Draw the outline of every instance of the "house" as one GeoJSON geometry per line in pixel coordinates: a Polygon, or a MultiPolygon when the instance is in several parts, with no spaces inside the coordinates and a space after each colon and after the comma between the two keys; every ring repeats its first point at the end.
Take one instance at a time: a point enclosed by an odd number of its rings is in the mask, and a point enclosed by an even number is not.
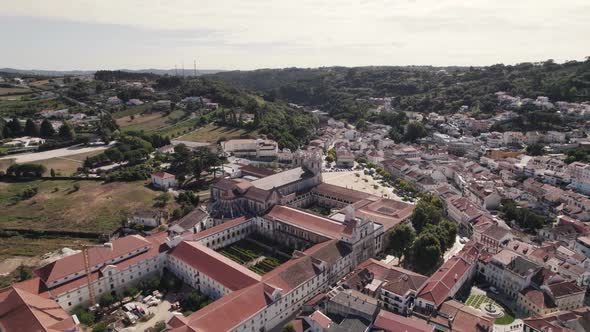
{"type": "Polygon", "coordinates": [[[129,99],[126,104],[128,106],[137,106],[142,105],[145,103],[139,99],[133,98],[135,99],[129,99]]]}
{"type": "Polygon", "coordinates": [[[434,332],[436,326],[430,325],[423,320],[421,320],[415,317],[406,317],[394,314],[387,311],[381,310],[377,316],[372,328],[370,331],[379,332],[383,331],[386,332],[434,332]]]}
{"type": "Polygon", "coordinates": [[[177,182],[174,175],[161,171],[160,171],[153,173],[151,176],[151,182],[153,186],[160,189],[167,190],[171,188],[175,188],[177,186],[177,182]]]}
{"type": "Polygon", "coordinates": [[[162,211],[156,210],[146,211],[142,211],[135,214],[127,220],[129,224],[140,224],[149,227],[153,228],[161,225],[164,221],[164,217],[162,211]]]}
{"type": "Polygon", "coordinates": [[[83,330],[78,326],[79,322],[47,296],[39,296],[35,288],[39,287],[39,278],[35,278],[25,282],[19,283],[7,288],[0,290],[0,330],[8,332],[15,331],[64,331],[79,332],[83,330]]]}
{"type": "Polygon", "coordinates": [[[161,147],[160,146],[157,150],[157,153],[165,154],[169,154],[174,153],[174,146],[172,145],[166,145],[161,147]]]}
{"type": "Polygon", "coordinates": [[[435,311],[447,300],[455,296],[462,286],[474,276],[476,269],[476,262],[478,254],[476,247],[466,246],[459,253],[448,260],[431,276],[427,280],[417,293],[414,310],[426,315],[429,315],[435,311]]]}
{"type": "Polygon", "coordinates": [[[486,315],[482,311],[464,304],[455,300],[448,300],[442,304],[439,310],[429,318],[429,323],[434,327],[436,331],[464,332],[483,331],[493,331],[494,319],[486,315]]]}
{"type": "Polygon", "coordinates": [[[209,215],[203,208],[199,207],[190,212],[185,216],[178,220],[174,222],[169,226],[168,231],[172,234],[179,235],[188,232],[193,233],[197,233],[206,228],[210,226],[210,220],[209,215]]]}
{"type": "Polygon", "coordinates": [[[336,167],[343,168],[350,168],[354,167],[354,163],[355,157],[353,153],[347,149],[343,148],[341,148],[336,150],[336,167]]]}
{"type": "Polygon", "coordinates": [[[417,273],[398,267],[386,264],[373,258],[363,262],[350,274],[341,282],[342,287],[357,290],[363,293],[378,299],[380,306],[384,309],[398,314],[407,315],[411,312],[417,291],[421,288],[428,278],[417,273]]]}
{"type": "Polygon", "coordinates": [[[225,154],[232,154],[237,157],[241,158],[275,160],[278,155],[278,144],[275,140],[257,139],[232,139],[220,143],[225,154]]]}

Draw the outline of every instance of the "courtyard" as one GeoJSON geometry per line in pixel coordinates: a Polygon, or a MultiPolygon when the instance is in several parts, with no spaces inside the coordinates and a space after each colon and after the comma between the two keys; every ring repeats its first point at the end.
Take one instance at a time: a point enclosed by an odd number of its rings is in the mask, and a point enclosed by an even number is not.
{"type": "Polygon", "coordinates": [[[504,314],[503,316],[496,319],[494,323],[497,325],[507,325],[513,323],[515,319],[511,311],[501,304],[488,297],[486,293],[481,290],[474,288],[469,296],[465,302],[465,304],[474,308],[479,309],[481,308],[482,304],[490,303],[503,310],[504,314]]]}
{"type": "Polygon", "coordinates": [[[254,272],[261,275],[265,274],[273,270],[288,260],[288,255],[279,253],[275,250],[270,250],[258,244],[250,239],[245,239],[218,250],[219,253],[245,266],[254,272]]]}

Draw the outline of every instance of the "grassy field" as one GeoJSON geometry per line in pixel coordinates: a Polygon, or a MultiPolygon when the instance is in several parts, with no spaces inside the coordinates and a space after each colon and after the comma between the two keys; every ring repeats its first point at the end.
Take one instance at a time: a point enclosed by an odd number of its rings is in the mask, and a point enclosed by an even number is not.
{"type": "Polygon", "coordinates": [[[44,109],[53,109],[55,110],[69,107],[59,98],[39,100],[35,100],[24,98],[20,98],[16,100],[13,98],[2,98],[0,101],[0,116],[13,116],[17,115],[21,117],[29,117],[33,115],[37,112],[44,109]]]}
{"type": "Polygon", "coordinates": [[[6,95],[23,94],[30,93],[31,91],[30,89],[26,88],[15,87],[7,88],[1,88],[0,86],[0,96],[6,95]]]}
{"type": "MultiPolygon", "coordinates": [[[[50,170],[53,168],[58,176],[68,176],[72,175],[76,172],[78,168],[83,166],[83,163],[86,158],[92,156],[102,153],[104,151],[95,151],[91,152],[85,153],[64,157],[61,157],[48,159],[35,162],[36,164],[40,164],[44,165],[47,169],[44,175],[49,176],[50,174],[50,170]]],[[[0,170],[4,171],[13,163],[14,159],[4,159],[0,161],[0,170]]]]}
{"type": "Polygon", "coordinates": [[[118,118],[116,123],[125,131],[144,131],[149,133],[158,131],[175,124],[176,123],[181,121],[185,115],[184,111],[180,110],[176,110],[167,115],[158,112],[154,113],[140,114],[135,115],[133,119],[131,117],[132,114],[118,118]]]}
{"type": "Polygon", "coordinates": [[[510,324],[514,321],[514,317],[510,311],[490,298],[484,294],[470,294],[465,303],[465,304],[475,308],[478,310],[483,303],[492,303],[504,309],[504,316],[496,319],[495,324],[502,325],[506,325],[510,324]]]}
{"type": "MultiPolygon", "coordinates": [[[[37,180],[36,181],[16,183],[0,183],[0,228],[13,228],[37,230],[54,230],[100,232],[110,232],[118,228],[123,218],[137,211],[152,208],[154,198],[160,193],[146,188],[143,181],[133,182],[119,182],[102,184],[94,181],[37,180]],[[13,202],[14,198],[26,189],[32,187],[38,188],[38,194],[27,200],[13,202]],[[75,182],[80,185],[80,189],[76,191],[74,187],[75,182]]],[[[174,208],[173,203],[169,203],[170,208],[174,208]]]]}
{"type": "Polygon", "coordinates": [[[166,136],[170,138],[175,138],[179,136],[187,133],[197,126],[198,119],[194,118],[191,118],[184,120],[169,126],[157,130],[157,133],[163,136],[166,136]]]}
{"type": "Polygon", "coordinates": [[[112,114],[115,119],[118,119],[128,117],[132,115],[137,115],[142,113],[146,111],[151,106],[148,104],[142,104],[144,105],[134,106],[127,106],[126,110],[115,112],[112,114]]]}
{"type": "Polygon", "coordinates": [[[243,129],[219,126],[211,125],[207,125],[179,138],[179,140],[191,141],[198,142],[206,142],[215,143],[221,139],[223,140],[239,138],[254,138],[258,137],[257,131],[250,131],[243,129]]]}
{"type": "Polygon", "coordinates": [[[96,243],[88,239],[52,237],[39,238],[35,238],[19,236],[13,236],[15,237],[0,238],[0,261],[11,257],[20,256],[31,257],[38,256],[61,249],[61,248],[66,247],[73,249],[80,249],[82,244],[96,243]]]}

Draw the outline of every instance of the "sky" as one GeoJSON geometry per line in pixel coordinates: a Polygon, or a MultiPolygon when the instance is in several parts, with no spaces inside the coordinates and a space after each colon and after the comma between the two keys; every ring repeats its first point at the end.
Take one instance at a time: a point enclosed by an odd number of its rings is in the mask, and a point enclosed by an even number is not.
{"type": "Polygon", "coordinates": [[[247,70],[261,68],[386,65],[488,65],[499,63],[512,64],[523,62],[581,60],[590,54],[590,0],[584,0],[347,0],[160,0],[49,0],[0,0],[0,67],[27,69],[72,70],[170,68],[192,68],[195,58],[199,69],[238,69],[247,70]]]}

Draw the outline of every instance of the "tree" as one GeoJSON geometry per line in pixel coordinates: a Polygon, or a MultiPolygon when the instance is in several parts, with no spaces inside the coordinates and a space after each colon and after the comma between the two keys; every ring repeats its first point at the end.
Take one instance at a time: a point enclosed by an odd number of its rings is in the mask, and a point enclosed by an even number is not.
{"type": "Polygon", "coordinates": [[[364,131],[368,128],[366,120],[362,119],[360,119],[356,122],[355,126],[357,130],[362,131],[364,131]]]}
{"type": "Polygon", "coordinates": [[[18,137],[22,136],[23,132],[22,126],[18,118],[14,117],[11,121],[8,122],[6,126],[9,130],[10,135],[13,137],[18,137]]]}
{"type": "Polygon", "coordinates": [[[199,293],[195,291],[194,291],[192,292],[191,292],[187,295],[185,295],[181,302],[182,307],[184,310],[193,311],[193,312],[198,310],[201,308],[201,304],[205,301],[206,301],[206,297],[199,293]]]}
{"type": "Polygon", "coordinates": [[[284,326],[283,325],[282,332],[294,332],[296,331],[292,323],[289,323],[284,326]]]}
{"type": "Polygon", "coordinates": [[[72,314],[77,316],[77,317],[81,323],[88,326],[93,324],[94,323],[96,318],[95,318],[94,314],[85,309],[80,305],[78,305],[72,309],[72,314]]]}
{"type": "Polygon", "coordinates": [[[108,331],[108,327],[106,323],[102,322],[100,322],[93,327],[92,332],[106,332],[108,331]]]}
{"type": "Polygon", "coordinates": [[[413,228],[407,224],[401,224],[394,227],[388,234],[388,252],[395,256],[399,258],[408,254],[415,239],[415,232],[413,228]]]}
{"type": "Polygon", "coordinates": [[[73,127],[66,121],[64,121],[59,129],[58,134],[61,139],[65,141],[71,141],[75,139],[75,135],[76,135],[73,127]]]}
{"type": "Polygon", "coordinates": [[[52,168],[51,167],[50,172],[51,177],[55,177],[56,175],[56,173],[54,169],[52,168]]]}
{"type": "Polygon", "coordinates": [[[105,151],[105,155],[107,156],[110,161],[115,162],[119,162],[123,160],[123,154],[118,148],[112,147],[114,148],[110,148],[105,151]]]}
{"type": "Polygon", "coordinates": [[[35,122],[31,119],[27,119],[25,126],[24,132],[25,136],[35,137],[39,137],[40,136],[40,132],[39,128],[35,122]]]}
{"type": "Polygon", "coordinates": [[[41,177],[47,170],[45,166],[40,164],[13,164],[8,167],[6,173],[9,175],[13,175],[18,177],[22,176],[27,177],[41,177]]]}
{"type": "Polygon", "coordinates": [[[23,265],[22,264],[18,267],[18,271],[19,281],[24,281],[32,278],[33,276],[33,274],[31,268],[23,265]]]}
{"type": "Polygon", "coordinates": [[[421,199],[416,205],[413,212],[411,216],[411,221],[414,228],[418,233],[421,233],[424,227],[428,224],[432,224],[437,225],[441,221],[442,217],[442,210],[437,207],[426,200],[421,199]]]}
{"type": "Polygon", "coordinates": [[[109,292],[105,292],[107,293],[102,294],[99,300],[99,303],[101,307],[107,307],[116,302],[116,298],[109,292]]]}
{"type": "Polygon", "coordinates": [[[427,132],[423,124],[419,122],[412,121],[406,126],[404,135],[403,139],[406,141],[410,141],[412,142],[420,138],[427,136],[427,132]]]}
{"type": "Polygon", "coordinates": [[[199,196],[195,195],[193,191],[184,191],[186,192],[181,192],[176,199],[177,203],[181,204],[181,205],[193,207],[198,205],[199,201],[199,196]]]}
{"type": "Polygon", "coordinates": [[[441,244],[444,248],[444,252],[445,251],[451,248],[455,242],[458,231],[458,227],[456,223],[446,219],[441,221],[438,225],[439,233],[439,239],[442,239],[441,244]],[[443,244],[444,241],[444,246],[443,244]]]}
{"type": "Polygon", "coordinates": [[[43,138],[50,138],[54,136],[55,135],[55,131],[50,121],[46,119],[44,119],[41,124],[40,129],[40,136],[43,138]]]}
{"type": "Polygon", "coordinates": [[[419,235],[414,243],[412,250],[412,263],[419,272],[427,272],[433,268],[438,262],[442,255],[441,245],[437,237],[433,233],[428,232],[419,235]]]}
{"type": "Polygon", "coordinates": [[[157,206],[164,207],[170,201],[171,197],[171,195],[167,192],[163,192],[165,193],[162,193],[155,198],[154,199],[155,202],[157,206]]]}
{"type": "Polygon", "coordinates": [[[540,144],[531,144],[526,147],[526,151],[528,155],[533,156],[539,156],[544,154],[544,146],[540,144]]]}
{"type": "Polygon", "coordinates": [[[154,326],[154,328],[153,328],[155,332],[159,332],[164,331],[164,330],[166,327],[166,323],[163,321],[158,321],[154,326]]]}

